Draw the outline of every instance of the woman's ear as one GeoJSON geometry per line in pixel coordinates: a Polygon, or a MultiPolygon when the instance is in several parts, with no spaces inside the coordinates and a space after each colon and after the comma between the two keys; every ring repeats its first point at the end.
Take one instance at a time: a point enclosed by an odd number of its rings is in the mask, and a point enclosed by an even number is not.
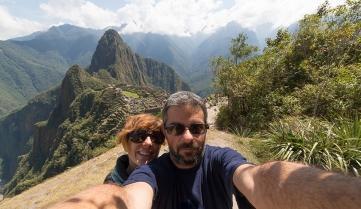
{"type": "MultiPolygon", "coordinates": [[[[124,151],[128,153],[129,147],[130,145],[128,144],[132,142],[128,141],[126,143],[122,143],[124,151]]],[[[125,140],[124,138],[123,140],[125,140]]]]}
{"type": "Polygon", "coordinates": [[[164,136],[166,136],[166,132],[164,127],[164,123],[161,127],[161,130],[164,136]]]}

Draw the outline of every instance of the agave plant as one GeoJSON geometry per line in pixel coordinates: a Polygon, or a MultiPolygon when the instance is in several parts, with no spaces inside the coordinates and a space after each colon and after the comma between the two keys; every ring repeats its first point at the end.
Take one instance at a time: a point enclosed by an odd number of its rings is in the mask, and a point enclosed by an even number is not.
{"type": "Polygon", "coordinates": [[[340,171],[346,173],[351,173],[357,176],[360,176],[361,166],[361,122],[357,117],[352,121],[340,118],[333,124],[318,119],[310,118],[301,119],[297,118],[287,118],[271,124],[267,133],[267,137],[266,144],[272,154],[274,159],[281,160],[297,161],[323,168],[329,170],[340,171]]]}

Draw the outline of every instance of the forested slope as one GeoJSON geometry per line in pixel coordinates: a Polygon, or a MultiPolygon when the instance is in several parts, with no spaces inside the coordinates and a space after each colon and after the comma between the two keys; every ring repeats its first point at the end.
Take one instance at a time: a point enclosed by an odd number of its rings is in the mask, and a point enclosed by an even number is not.
{"type": "Polygon", "coordinates": [[[334,8],[330,8],[327,2],[320,6],[317,13],[305,16],[299,23],[299,28],[294,34],[284,29],[279,30],[276,38],[267,40],[267,46],[264,50],[262,55],[256,56],[252,54],[253,50],[251,46],[245,44],[244,39],[233,40],[233,45],[237,50],[233,50],[231,59],[223,58],[216,59],[213,64],[216,74],[216,85],[221,92],[228,97],[228,105],[222,108],[217,121],[218,126],[232,130],[248,130],[266,132],[265,138],[268,145],[263,148],[269,148],[273,158],[300,161],[332,170],[337,170],[358,175],[361,170],[361,122],[358,118],[361,108],[361,1],[349,1],[344,5],[334,8]]]}

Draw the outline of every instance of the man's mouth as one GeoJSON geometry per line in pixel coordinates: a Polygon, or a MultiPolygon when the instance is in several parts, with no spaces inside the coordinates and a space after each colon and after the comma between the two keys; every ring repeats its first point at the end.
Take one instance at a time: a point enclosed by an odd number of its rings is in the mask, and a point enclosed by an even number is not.
{"type": "Polygon", "coordinates": [[[195,148],[191,147],[183,147],[179,149],[179,152],[182,152],[186,154],[190,154],[195,152],[197,150],[195,148]]]}

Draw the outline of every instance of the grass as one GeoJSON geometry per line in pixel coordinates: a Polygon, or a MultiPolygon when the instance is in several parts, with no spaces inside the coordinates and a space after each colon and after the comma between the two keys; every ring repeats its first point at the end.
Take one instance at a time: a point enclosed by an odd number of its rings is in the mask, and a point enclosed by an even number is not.
{"type": "Polygon", "coordinates": [[[251,137],[253,133],[252,133],[251,129],[247,128],[239,127],[231,127],[230,130],[230,132],[240,137],[251,137]]]}
{"type": "Polygon", "coordinates": [[[66,199],[66,198],[92,186],[102,183],[106,174],[114,167],[118,153],[123,151],[119,146],[112,149],[106,153],[81,164],[64,172],[64,173],[48,179],[42,183],[35,186],[12,198],[6,198],[0,202],[0,209],[6,209],[10,208],[14,209],[31,208],[45,208],[55,203],[66,199]]]}
{"type": "Polygon", "coordinates": [[[270,153],[272,159],[294,161],[312,165],[328,170],[337,171],[358,176],[360,176],[361,168],[361,121],[357,118],[350,120],[340,118],[335,123],[331,123],[311,118],[302,119],[296,118],[288,118],[271,124],[264,141],[260,148],[270,153]]]}
{"type": "Polygon", "coordinates": [[[136,93],[128,91],[122,91],[123,94],[128,97],[133,98],[139,98],[140,96],[136,93]]]}

